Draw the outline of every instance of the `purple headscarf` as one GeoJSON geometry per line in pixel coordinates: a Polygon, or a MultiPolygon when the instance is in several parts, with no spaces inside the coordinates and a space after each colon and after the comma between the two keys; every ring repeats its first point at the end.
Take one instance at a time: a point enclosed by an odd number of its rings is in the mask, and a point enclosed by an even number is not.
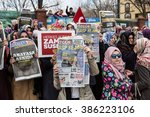
{"type": "Polygon", "coordinates": [[[144,37],[150,39],[150,29],[146,29],[142,31],[144,37]]]}

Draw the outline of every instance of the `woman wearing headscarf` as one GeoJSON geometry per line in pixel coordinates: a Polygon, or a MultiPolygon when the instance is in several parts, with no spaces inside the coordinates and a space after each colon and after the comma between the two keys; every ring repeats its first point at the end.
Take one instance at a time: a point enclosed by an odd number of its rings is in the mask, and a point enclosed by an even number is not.
{"type": "Polygon", "coordinates": [[[108,47],[111,46],[115,46],[116,36],[115,37],[115,32],[107,32],[103,34],[99,33],[99,50],[100,58],[100,62],[97,63],[99,70],[100,71],[98,75],[94,76],[96,77],[96,84],[93,91],[94,94],[96,99],[99,100],[102,94],[103,86],[102,74],[102,70],[101,68],[102,62],[104,59],[104,54],[108,47]]]}
{"type": "Polygon", "coordinates": [[[115,32],[107,32],[105,33],[104,34],[103,38],[104,40],[104,44],[110,46],[115,46],[116,39],[115,32]]]}
{"type": "MultiPolygon", "coordinates": [[[[95,98],[91,89],[89,85],[90,84],[87,84],[83,87],[61,87],[60,83],[62,82],[59,79],[59,77],[58,72],[59,74],[58,67],[59,67],[58,64],[55,64],[53,69],[54,71],[54,84],[55,88],[59,91],[59,94],[58,99],[61,100],[95,100],[95,98]]],[[[90,48],[88,47],[84,47],[84,52],[86,53],[89,65],[89,67],[90,75],[93,76],[97,75],[99,72],[98,67],[96,63],[92,52],[90,48]]]]}
{"type": "Polygon", "coordinates": [[[150,100],[150,40],[149,40],[146,38],[140,38],[142,39],[138,39],[136,43],[136,47],[135,45],[134,50],[137,54],[137,59],[136,74],[135,79],[136,77],[136,82],[134,86],[137,86],[132,89],[138,88],[140,92],[141,96],[141,99],[146,100],[150,100]]]}
{"type": "Polygon", "coordinates": [[[150,39],[150,29],[146,29],[142,31],[143,36],[148,39],[150,39]]]}
{"type": "Polygon", "coordinates": [[[131,92],[130,92],[132,84],[131,80],[128,77],[129,74],[130,76],[130,73],[125,73],[125,68],[124,66],[125,64],[122,59],[122,55],[119,49],[115,47],[109,47],[105,53],[105,56],[104,61],[102,65],[102,70],[104,86],[103,88],[102,99],[107,100],[126,100],[130,99],[131,95],[131,92]]]}
{"type": "MultiPolygon", "coordinates": [[[[13,99],[16,100],[37,100],[38,98],[38,93],[36,91],[35,80],[33,79],[28,79],[19,81],[15,81],[15,78],[13,78],[12,85],[13,99]]],[[[19,34],[19,38],[29,38],[29,36],[27,32],[23,30],[23,32],[22,30],[19,34]]],[[[11,56],[10,61],[10,63],[11,65],[15,63],[16,62],[17,62],[14,57],[11,56]]],[[[27,64],[23,62],[23,63],[18,64],[21,66],[22,66],[22,68],[27,64]]],[[[25,75],[25,72],[20,72],[24,75],[25,75]]],[[[37,55],[33,56],[36,58],[37,55]]],[[[26,70],[29,72],[29,69],[26,70]]],[[[29,62],[28,64],[30,64],[29,62]]]]}
{"type": "MultiPolygon", "coordinates": [[[[126,63],[125,65],[125,69],[129,69],[128,70],[134,71],[136,62],[136,54],[133,50],[133,49],[135,45],[134,37],[135,37],[134,33],[132,32],[127,31],[123,33],[122,33],[120,37],[120,40],[117,44],[117,46],[120,50],[122,54],[122,58],[125,63],[126,63]]],[[[131,78],[134,83],[135,81],[134,75],[131,75],[130,78],[131,78]]]]}
{"type": "Polygon", "coordinates": [[[100,54],[100,61],[101,63],[104,59],[104,54],[108,47],[113,46],[115,46],[116,39],[115,32],[107,32],[103,34],[103,37],[100,33],[99,37],[100,36],[99,50],[100,54]]]}

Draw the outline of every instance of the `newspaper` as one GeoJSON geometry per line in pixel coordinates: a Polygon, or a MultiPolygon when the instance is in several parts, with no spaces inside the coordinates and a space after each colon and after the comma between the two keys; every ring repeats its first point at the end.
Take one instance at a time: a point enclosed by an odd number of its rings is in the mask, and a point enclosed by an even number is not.
{"type": "Polygon", "coordinates": [[[81,37],[76,36],[74,37],[69,37],[59,38],[58,43],[57,56],[57,62],[59,69],[59,77],[61,85],[61,87],[84,87],[84,81],[85,63],[85,58],[83,49],[84,43],[83,38],[81,37]]]}
{"type": "Polygon", "coordinates": [[[1,71],[4,67],[4,56],[5,50],[5,46],[2,46],[2,42],[0,42],[0,69],[1,71]]]}
{"type": "Polygon", "coordinates": [[[0,42],[4,41],[6,38],[5,39],[5,34],[3,24],[0,20],[0,42]]]}
{"type": "Polygon", "coordinates": [[[77,26],[77,35],[81,35],[84,39],[84,41],[85,45],[90,47],[90,48],[93,52],[96,62],[99,62],[100,61],[99,48],[99,37],[98,33],[97,24],[93,23],[78,23],[77,26]]]}
{"type": "Polygon", "coordinates": [[[18,28],[20,29],[25,25],[30,25],[31,27],[32,23],[32,18],[28,17],[19,17],[18,20],[19,24],[18,22],[18,28]]]}
{"type": "Polygon", "coordinates": [[[15,80],[17,81],[21,80],[25,80],[34,78],[42,76],[41,74],[41,70],[40,68],[38,59],[35,57],[34,57],[37,51],[37,48],[35,44],[32,40],[26,38],[20,39],[19,39],[11,41],[10,44],[10,53],[12,57],[15,57],[13,58],[17,61],[13,64],[12,65],[14,73],[15,80]]]}
{"type": "Polygon", "coordinates": [[[4,56],[5,50],[5,46],[3,46],[3,42],[5,39],[5,35],[3,25],[3,24],[0,20],[0,69],[1,71],[4,67],[4,56]]]}
{"type": "Polygon", "coordinates": [[[85,62],[85,66],[84,75],[84,84],[89,84],[90,80],[90,77],[89,66],[88,62],[85,62]]]}

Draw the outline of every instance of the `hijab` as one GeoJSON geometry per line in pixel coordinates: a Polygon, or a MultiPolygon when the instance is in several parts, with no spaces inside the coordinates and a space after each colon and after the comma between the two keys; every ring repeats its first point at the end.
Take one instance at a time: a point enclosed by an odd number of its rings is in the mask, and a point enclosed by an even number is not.
{"type": "Polygon", "coordinates": [[[110,66],[114,72],[117,78],[120,79],[120,78],[123,79],[123,77],[122,73],[124,73],[125,68],[125,64],[122,59],[121,59],[120,63],[117,64],[112,62],[112,60],[111,55],[112,55],[114,51],[119,51],[117,52],[121,53],[119,49],[116,47],[111,46],[111,47],[108,48],[105,53],[104,63],[110,66]]]}
{"type": "Polygon", "coordinates": [[[150,29],[146,29],[142,31],[144,37],[148,39],[150,39],[150,29]]]}
{"type": "Polygon", "coordinates": [[[115,32],[107,32],[105,33],[103,39],[104,37],[104,43],[109,45],[110,41],[115,34],[115,32]]]}
{"type": "Polygon", "coordinates": [[[137,45],[137,63],[149,69],[150,69],[150,40],[146,38],[142,38],[140,39],[139,39],[136,41],[137,45]]]}
{"type": "Polygon", "coordinates": [[[127,50],[133,50],[134,46],[134,44],[130,44],[129,41],[129,36],[132,35],[133,37],[133,41],[135,36],[133,32],[127,31],[123,33],[120,35],[120,41],[122,42],[120,42],[122,46],[126,47],[127,48],[129,49],[127,50]]]}

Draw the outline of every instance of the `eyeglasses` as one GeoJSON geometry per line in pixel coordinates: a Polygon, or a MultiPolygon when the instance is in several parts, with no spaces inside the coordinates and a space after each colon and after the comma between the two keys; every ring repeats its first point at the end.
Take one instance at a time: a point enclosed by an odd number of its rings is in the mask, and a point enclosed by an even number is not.
{"type": "Polygon", "coordinates": [[[122,54],[112,54],[111,57],[114,59],[123,57],[122,56],[122,54]]]}

